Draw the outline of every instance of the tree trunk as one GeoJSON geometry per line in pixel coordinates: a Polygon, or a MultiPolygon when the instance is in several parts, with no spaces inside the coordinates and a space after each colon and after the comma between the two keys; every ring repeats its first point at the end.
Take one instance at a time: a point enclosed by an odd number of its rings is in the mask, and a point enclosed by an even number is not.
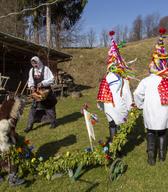
{"type": "Polygon", "coordinates": [[[47,6],[46,15],[46,35],[47,47],[50,48],[51,46],[51,10],[49,5],[47,6]]]}
{"type": "Polygon", "coordinates": [[[61,30],[61,19],[59,16],[56,20],[56,34],[55,38],[56,42],[56,49],[58,49],[59,50],[61,46],[61,41],[60,40],[61,36],[60,38],[61,30]]]}
{"type": "Polygon", "coordinates": [[[36,9],[34,12],[34,42],[38,44],[39,44],[39,37],[38,24],[39,26],[38,21],[38,17],[36,9]]]}

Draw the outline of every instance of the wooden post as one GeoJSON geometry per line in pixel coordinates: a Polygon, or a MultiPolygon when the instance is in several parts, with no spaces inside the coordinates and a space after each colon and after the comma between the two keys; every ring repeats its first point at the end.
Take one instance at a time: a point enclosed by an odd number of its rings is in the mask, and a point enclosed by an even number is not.
{"type": "Polygon", "coordinates": [[[2,88],[2,84],[1,73],[0,74],[0,88],[2,88]]]}
{"type": "Polygon", "coordinates": [[[3,46],[3,75],[5,75],[6,69],[5,63],[6,61],[5,62],[6,49],[4,45],[3,46]]]}

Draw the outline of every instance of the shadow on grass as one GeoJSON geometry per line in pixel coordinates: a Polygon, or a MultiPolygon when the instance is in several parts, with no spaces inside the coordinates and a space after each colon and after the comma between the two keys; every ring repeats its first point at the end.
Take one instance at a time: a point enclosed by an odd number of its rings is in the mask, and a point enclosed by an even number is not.
{"type": "Polygon", "coordinates": [[[67,115],[61,118],[58,118],[57,120],[57,124],[60,125],[72,122],[77,120],[82,117],[84,116],[79,112],[74,112],[74,113],[67,115]]]}
{"type": "Polygon", "coordinates": [[[63,94],[61,90],[59,90],[55,93],[57,98],[61,98],[63,95],[63,97],[67,97],[69,95],[73,92],[81,92],[81,91],[93,88],[93,87],[85,85],[77,84],[74,84],[70,85],[68,87],[64,87],[63,94]]]}
{"type": "Polygon", "coordinates": [[[42,156],[44,159],[45,160],[52,156],[53,156],[57,153],[60,148],[64,146],[64,147],[67,146],[71,145],[75,143],[76,143],[76,136],[72,134],[70,135],[69,135],[66,137],[60,140],[44,144],[44,145],[39,148],[37,152],[37,156],[42,156]]]}
{"type": "Polygon", "coordinates": [[[74,91],[81,91],[92,88],[93,87],[85,85],[77,84],[76,84],[74,88],[74,91]]]}
{"type": "Polygon", "coordinates": [[[90,186],[84,191],[86,192],[90,192],[94,189],[99,186],[100,183],[97,182],[93,183],[95,182],[86,181],[88,180],[79,179],[80,182],[83,182],[88,184],[90,186]]]}
{"type": "MultiPolygon", "coordinates": [[[[74,112],[74,113],[67,115],[63,117],[57,119],[57,124],[56,128],[60,125],[72,122],[77,120],[82,117],[84,116],[79,112],[74,112]]],[[[47,122],[40,123],[40,124],[36,126],[36,123],[34,123],[34,124],[33,130],[35,130],[46,125],[50,125],[50,124],[47,120],[47,122]]]]}
{"type": "Polygon", "coordinates": [[[144,141],[146,136],[145,131],[144,125],[143,122],[143,118],[141,115],[137,120],[136,124],[132,132],[132,133],[129,134],[127,140],[128,138],[128,141],[125,146],[122,147],[122,150],[120,155],[122,156],[126,156],[127,154],[133,150],[134,150],[135,147],[139,145],[144,141]]]}

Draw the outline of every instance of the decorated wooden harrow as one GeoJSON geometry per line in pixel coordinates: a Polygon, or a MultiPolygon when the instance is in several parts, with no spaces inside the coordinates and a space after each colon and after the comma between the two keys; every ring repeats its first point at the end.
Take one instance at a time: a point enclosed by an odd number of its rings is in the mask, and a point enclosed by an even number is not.
{"type": "Polygon", "coordinates": [[[97,146],[87,148],[83,150],[69,151],[63,154],[58,154],[57,156],[51,157],[48,160],[44,161],[42,157],[36,157],[36,154],[33,153],[33,146],[31,146],[30,141],[26,140],[21,140],[18,145],[11,147],[10,154],[6,155],[1,155],[1,161],[8,156],[8,157],[12,163],[18,165],[20,177],[27,173],[34,175],[38,175],[43,176],[49,180],[54,179],[55,177],[67,174],[73,180],[77,180],[80,176],[85,170],[87,168],[92,168],[95,166],[103,166],[108,167],[108,175],[110,180],[116,179],[121,175],[122,175],[126,168],[126,166],[121,159],[117,158],[117,154],[127,142],[127,136],[133,129],[136,123],[136,120],[139,116],[141,112],[136,109],[132,109],[129,114],[127,122],[122,125],[118,131],[111,144],[107,145],[101,141],[99,143],[97,146]]]}

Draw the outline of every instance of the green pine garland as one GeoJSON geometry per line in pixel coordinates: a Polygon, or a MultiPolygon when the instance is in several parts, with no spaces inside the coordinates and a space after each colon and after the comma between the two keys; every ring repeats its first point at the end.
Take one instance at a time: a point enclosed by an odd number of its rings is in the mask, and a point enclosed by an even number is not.
{"type": "Polygon", "coordinates": [[[119,130],[115,137],[114,138],[112,144],[110,146],[110,151],[112,154],[113,159],[116,158],[117,151],[121,151],[122,147],[126,144],[127,140],[127,136],[133,129],[136,124],[136,120],[137,120],[141,113],[141,111],[136,108],[133,108],[129,113],[128,119],[127,119],[126,123],[125,123],[121,125],[119,130]]]}
{"type": "Polygon", "coordinates": [[[72,152],[68,152],[65,154],[56,157],[52,157],[48,160],[39,164],[37,168],[39,175],[44,175],[47,179],[51,179],[54,173],[67,172],[70,170],[74,170],[75,169],[81,164],[84,166],[88,166],[93,165],[91,166],[98,165],[107,165],[116,158],[116,155],[117,151],[120,151],[127,141],[127,135],[131,132],[134,127],[136,123],[136,120],[139,116],[141,112],[137,109],[132,109],[129,114],[127,122],[120,126],[120,129],[118,133],[115,137],[112,144],[110,145],[109,150],[106,154],[103,149],[104,149],[103,146],[99,145],[95,147],[94,146],[93,152],[86,152],[82,150],[72,152]]]}
{"type": "Polygon", "coordinates": [[[20,142],[17,146],[11,146],[10,154],[6,155],[1,155],[1,160],[7,160],[7,156],[10,157],[10,162],[18,166],[19,174],[21,176],[28,172],[33,175],[36,174],[43,176],[50,180],[55,173],[67,173],[71,170],[75,170],[77,168],[81,165],[86,166],[104,165],[106,166],[112,162],[116,157],[117,151],[120,151],[127,141],[127,136],[133,129],[136,123],[136,120],[139,116],[141,112],[137,109],[132,109],[129,114],[127,122],[121,125],[120,129],[114,138],[112,143],[108,148],[104,145],[99,145],[94,147],[93,151],[85,150],[80,150],[69,152],[52,157],[50,157],[47,161],[43,161],[42,157],[38,158],[36,156],[32,151],[32,147],[28,141],[24,141],[20,142]]]}

